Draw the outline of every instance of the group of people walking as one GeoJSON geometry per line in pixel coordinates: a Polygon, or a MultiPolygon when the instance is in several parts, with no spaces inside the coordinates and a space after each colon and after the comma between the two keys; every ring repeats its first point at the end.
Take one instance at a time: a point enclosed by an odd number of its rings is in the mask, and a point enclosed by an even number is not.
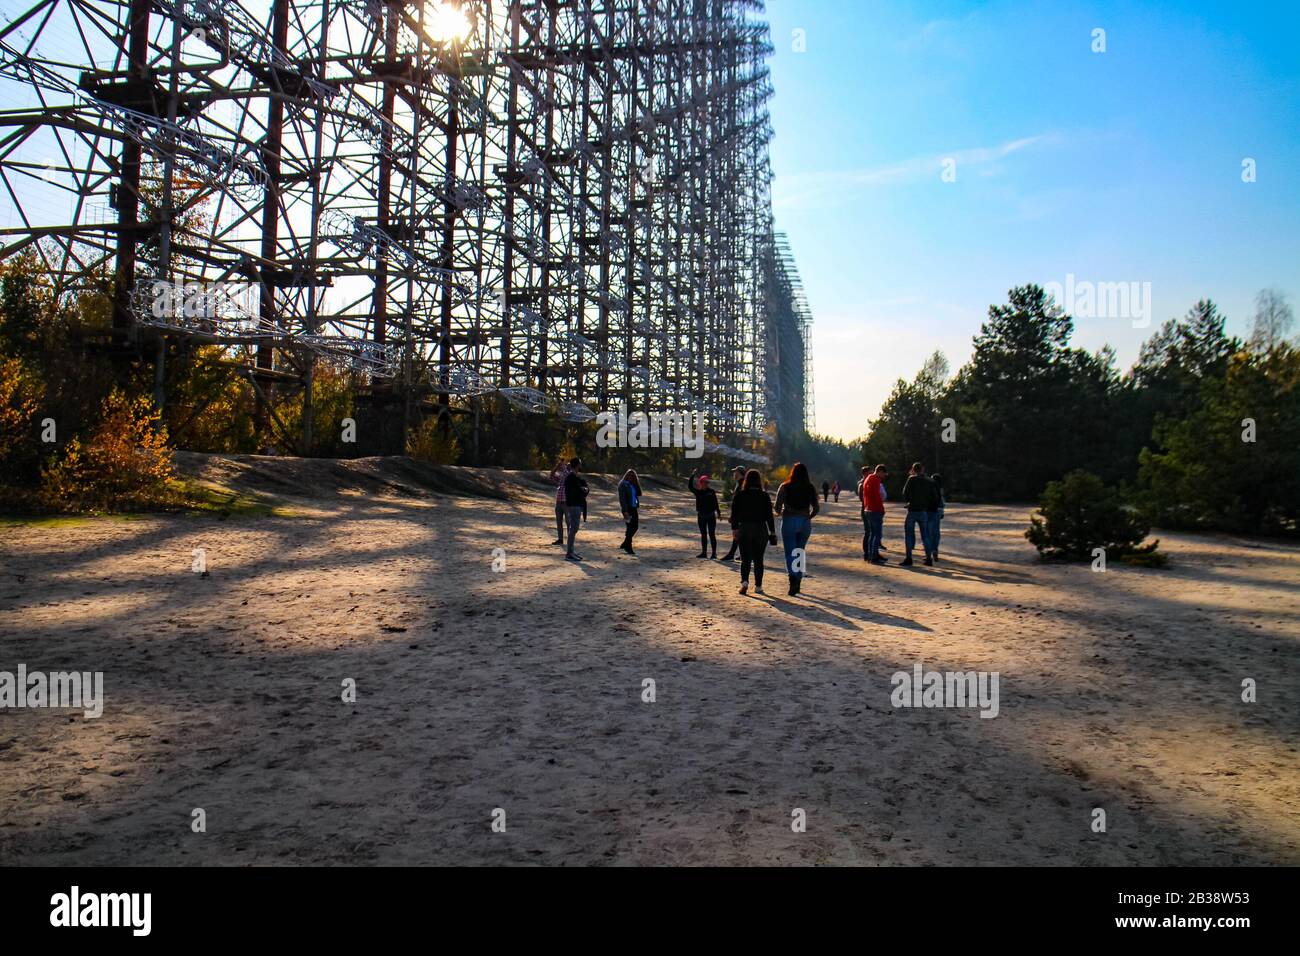
{"type": "MultiPolygon", "coordinates": [[[[752,573],[756,593],[764,593],[764,558],[767,547],[777,545],[776,517],[781,517],[781,536],[790,596],[800,594],[814,518],[821,512],[817,491],[803,462],[796,462],[777,490],[775,502],[765,488],[761,473],[755,469],[733,468],[734,488],[727,520],[731,530],[731,546],[722,559],[731,562],[739,552],[741,577],[740,594],[747,594],[752,573]]],[[[938,559],[941,523],[944,512],[943,479],[938,475],[927,476],[922,462],[913,463],[901,493],[907,509],[904,524],[905,557],[899,564],[911,567],[918,538],[928,567],[938,559]]],[[[589,486],[583,475],[580,457],[557,462],[549,477],[556,486],[555,516],[557,533],[555,544],[566,544],[566,561],[582,561],[574,547],[580,523],[586,520],[589,486]]],[[[857,491],[864,527],[863,560],[873,564],[884,564],[883,524],[889,471],[884,464],[863,468],[857,491]]],[[[717,558],[717,527],[723,516],[719,497],[711,485],[711,477],[694,470],[686,482],[694,500],[700,539],[700,558],[717,558]]],[[[626,530],[620,549],[634,555],[633,539],[639,528],[639,510],[643,492],[638,474],[629,468],[618,484],[618,499],[626,530]]],[[[821,501],[839,500],[839,482],[822,482],[821,501]]]]}

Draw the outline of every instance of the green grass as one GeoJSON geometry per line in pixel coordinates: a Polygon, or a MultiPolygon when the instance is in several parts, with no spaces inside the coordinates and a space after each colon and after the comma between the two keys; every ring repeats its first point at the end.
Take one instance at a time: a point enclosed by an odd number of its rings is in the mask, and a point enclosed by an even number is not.
{"type": "Polygon", "coordinates": [[[214,514],[221,518],[236,517],[246,518],[269,517],[293,518],[298,516],[295,512],[276,505],[267,497],[250,495],[219,486],[185,479],[175,482],[186,502],[182,509],[203,514],[214,514]]]}
{"type": "Polygon", "coordinates": [[[85,516],[53,515],[37,515],[35,516],[0,516],[0,528],[21,527],[35,527],[52,528],[73,527],[84,524],[90,519],[85,516]]]}
{"type": "Polygon", "coordinates": [[[1147,551],[1146,550],[1120,556],[1120,561],[1127,565],[1135,567],[1160,568],[1168,566],[1168,556],[1163,552],[1153,550],[1147,551]]]}

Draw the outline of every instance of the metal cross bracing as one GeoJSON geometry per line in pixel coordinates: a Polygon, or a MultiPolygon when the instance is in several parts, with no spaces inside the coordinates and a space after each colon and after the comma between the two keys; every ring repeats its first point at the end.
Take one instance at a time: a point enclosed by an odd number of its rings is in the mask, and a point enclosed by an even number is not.
{"type": "Polygon", "coordinates": [[[753,446],[795,384],[772,382],[772,344],[791,332],[772,328],[806,306],[795,284],[774,282],[767,101],[773,95],[765,61],[772,50],[760,3],[717,0],[40,0],[0,26],[0,90],[23,105],[0,111],[0,175],[11,213],[0,234],[0,255],[35,249],[62,295],[108,288],[117,338],[139,344],[182,334],[247,350],[253,381],[307,383],[322,360],[351,368],[362,390],[403,403],[405,425],[418,405],[479,423],[482,397],[492,391],[519,407],[581,422],[621,402],[640,411],[693,409],[705,416],[709,437],[753,446]],[[179,306],[194,297],[160,295],[158,289],[201,289],[199,309],[179,306]]]}
{"type": "Polygon", "coordinates": [[[780,430],[788,432],[810,431],[815,427],[812,397],[812,372],[810,338],[812,318],[803,286],[786,235],[775,232],[763,255],[765,289],[762,299],[768,311],[766,323],[767,337],[765,345],[769,374],[767,381],[767,397],[768,407],[780,430]]]}

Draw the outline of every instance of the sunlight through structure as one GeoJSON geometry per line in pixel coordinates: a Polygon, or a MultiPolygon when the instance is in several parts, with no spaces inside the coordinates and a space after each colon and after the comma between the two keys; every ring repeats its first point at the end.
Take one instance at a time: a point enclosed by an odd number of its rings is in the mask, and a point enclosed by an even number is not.
{"type": "MultiPolygon", "coordinates": [[[[303,432],[311,430],[310,383],[318,361],[352,370],[359,399],[401,423],[396,449],[420,412],[444,415],[461,434],[474,433],[497,392],[514,406],[564,409],[567,421],[586,419],[577,406],[699,410],[713,438],[752,449],[804,384],[788,358],[807,331],[788,282],[776,281],[789,257],[775,241],[770,198],[768,32],[758,0],[459,0],[40,0],[0,27],[0,90],[14,107],[0,112],[0,170],[10,214],[0,234],[0,256],[35,250],[64,296],[97,291],[112,303],[111,348],[157,362],[159,400],[163,400],[162,341],[188,335],[227,347],[260,391],[306,388],[303,432]],[[166,303],[196,298],[246,303],[237,310],[178,313],[166,303]],[[780,382],[771,381],[774,343],[780,343],[780,382]],[[183,289],[179,298],[139,290],[183,289]]],[[[782,412],[781,427],[802,427],[802,416],[782,412]]]]}

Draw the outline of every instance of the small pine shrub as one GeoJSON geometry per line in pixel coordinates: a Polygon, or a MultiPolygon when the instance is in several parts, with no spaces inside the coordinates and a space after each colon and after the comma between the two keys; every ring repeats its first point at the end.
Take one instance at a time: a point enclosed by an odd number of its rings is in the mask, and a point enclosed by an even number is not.
{"type": "Polygon", "coordinates": [[[1165,555],[1156,553],[1158,541],[1146,546],[1141,544],[1149,532],[1149,524],[1138,511],[1127,504],[1118,492],[1106,486],[1098,476],[1082,471],[1073,471],[1060,481],[1049,482],[1042,496],[1038,512],[1031,516],[1031,526],[1024,534],[1045,558],[1069,560],[1091,560],[1095,548],[1103,548],[1109,556],[1123,560],[1127,557],[1134,559],[1128,563],[1162,567],[1165,555]]]}

